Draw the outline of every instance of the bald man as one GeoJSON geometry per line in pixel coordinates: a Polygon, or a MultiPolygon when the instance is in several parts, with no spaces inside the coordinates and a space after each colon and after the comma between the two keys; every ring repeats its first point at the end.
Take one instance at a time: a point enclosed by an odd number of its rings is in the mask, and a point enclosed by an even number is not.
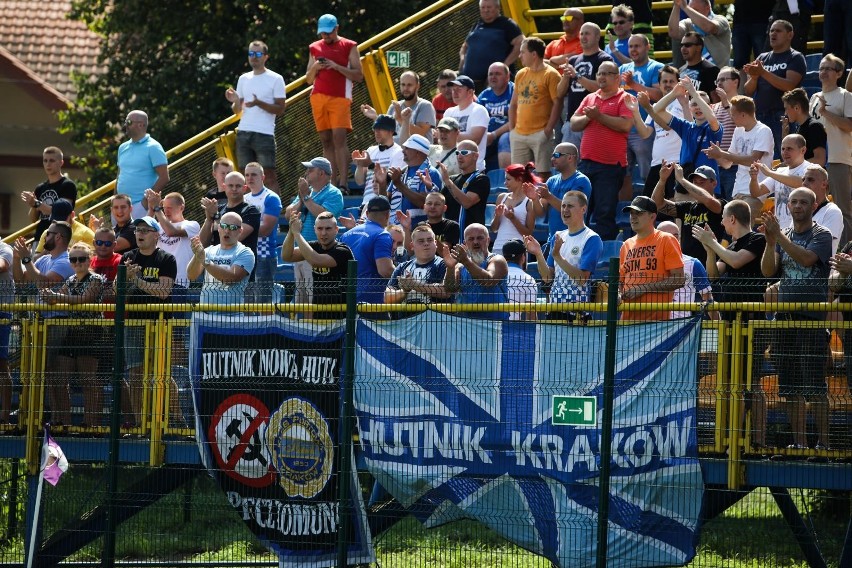
{"type": "Polygon", "coordinates": [[[124,123],[125,131],[128,139],[118,147],[117,164],[119,170],[116,193],[130,196],[132,207],[132,218],[139,218],[147,215],[147,203],[144,198],[147,188],[159,193],[169,183],[168,160],[162,146],[147,133],[148,125],[148,115],[140,110],[132,110],[128,114],[124,123]]]}

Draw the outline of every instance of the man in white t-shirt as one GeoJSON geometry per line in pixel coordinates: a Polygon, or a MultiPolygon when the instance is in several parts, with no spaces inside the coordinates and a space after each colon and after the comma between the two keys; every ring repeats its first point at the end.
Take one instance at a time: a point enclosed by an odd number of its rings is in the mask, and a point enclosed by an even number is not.
{"type": "Polygon", "coordinates": [[[159,242],[158,247],[162,250],[171,254],[175,257],[177,265],[177,273],[174,283],[178,285],[173,288],[173,292],[177,292],[177,286],[186,288],[189,284],[187,273],[187,267],[193,255],[190,239],[200,234],[200,226],[198,222],[184,219],[185,202],[184,198],[179,192],[172,192],[161,198],[159,193],[149,190],[145,193],[148,203],[148,214],[158,222],[162,229],[159,234],[159,242]]]}
{"type": "Polygon", "coordinates": [[[451,81],[453,101],[457,105],[446,110],[444,116],[454,118],[458,121],[460,130],[458,141],[471,140],[479,146],[479,156],[476,166],[477,171],[483,171],[485,167],[485,160],[487,141],[487,130],[490,119],[489,113],[485,107],[476,102],[475,86],[474,81],[465,75],[459,75],[455,80],[451,81]]]}
{"type": "Polygon", "coordinates": [[[790,192],[803,185],[803,179],[806,168],[812,164],[804,159],[806,144],[804,137],[798,134],[787,135],[782,141],[781,150],[781,159],[785,165],[773,170],[762,162],[755,162],[750,168],[750,196],[764,202],[769,195],[774,197],[775,215],[781,227],[788,227],[792,221],[787,205],[790,192]],[[757,178],[760,173],[764,176],[763,182],[758,182],[757,178]]]}
{"type": "Polygon", "coordinates": [[[844,231],[842,237],[844,243],[852,238],[852,93],[836,85],[845,72],[845,66],[843,60],[829,53],[821,61],[819,67],[819,76],[822,86],[822,91],[814,94],[810,101],[810,115],[824,126],[828,143],[828,155],[826,167],[829,178],[829,186],[835,202],[842,210],[844,221],[844,231]]]}
{"type": "MultiPolygon", "coordinates": [[[[507,288],[508,302],[522,304],[535,304],[537,300],[538,285],[535,279],[526,272],[526,264],[527,250],[522,239],[512,239],[503,244],[502,253],[508,265],[507,288]]],[[[533,311],[509,312],[509,320],[537,320],[537,314],[533,311]]]]}
{"type": "MultiPolygon", "coordinates": [[[[754,162],[762,162],[767,166],[771,166],[774,150],[774,139],[770,128],[756,119],[754,99],[746,96],[735,96],[730,101],[731,106],[730,111],[732,120],[736,126],[729,149],[725,151],[717,144],[712,144],[704,152],[708,158],[717,160],[720,166],[727,169],[734,165],[743,166],[738,169],[732,193],[734,199],[740,198],[749,203],[754,219],[759,216],[761,205],[760,201],[752,196],[749,189],[750,181],[749,169],[754,162]]],[[[758,173],[758,181],[763,182],[764,174],[758,173]]]]}
{"type": "Polygon", "coordinates": [[[805,169],[802,186],[812,190],[816,197],[816,210],[813,215],[814,222],[827,229],[832,235],[832,251],[839,251],[844,227],[843,213],[838,205],[828,200],[829,186],[829,173],[819,165],[811,163],[805,169]]]}
{"type": "Polygon", "coordinates": [[[225,97],[230,103],[234,114],[242,114],[238,127],[237,138],[237,158],[238,166],[242,167],[251,162],[258,162],[262,164],[267,186],[276,191],[278,187],[277,176],[275,169],[275,153],[276,147],[274,135],[276,117],[284,113],[286,93],[284,80],[281,75],[266,68],[265,64],[269,57],[267,44],[256,39],[249,44],[248,53],[248,61],[252,70],[239,77],[236,89],[228,88],[225,93],[225,97]]]}
{"type": "Polygon", "coordinates": [[[361,208],[366,210],[366,204],[375,196],[374,183],[375,172],[378,171],[385,176],[389,167],[405,167],[402,147],[394,141],[394,137],[396,125],[394,118],[386,114],[376,115],[373,125],[374,136],[376,144],[368,147],[366,151],[356,150],[352,152],[352,160],[356,167],[354,178],[357,184],[365,184],[361,208]]]}

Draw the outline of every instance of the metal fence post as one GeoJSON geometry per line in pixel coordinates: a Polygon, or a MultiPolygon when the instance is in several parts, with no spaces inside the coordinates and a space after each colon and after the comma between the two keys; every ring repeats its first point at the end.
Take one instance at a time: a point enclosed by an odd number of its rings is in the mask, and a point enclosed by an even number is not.
{"type": "Polygon", "coordinates": [[[356,297],[357,273],[357,261],[351,259],[348,263],[346,301],[347,306],[344,345],[344,369],[341,377],[342,405],[339,430],[340,434],[338,499],[339,505],[339,522],[337,538],[337,568],[347,568],[347,539],[354,507],[351,502],[352,428],[354,413],[354,369],[357,306],[356,297]]]}
{"type": "Polygon", "coordinates": [[[114,363],[111,381],[112,395],[110,421],[109,451],[107,466],[107,499],[106,530],[104,537],[102,559],[104,568],[113,568],[115,561],[116,529],[115,523],[116,515],[116,499],[118,478],[119,440],[121,419],[121,394],[124,370],[124,332],[126,285],[126,266],[119,264],[115,282],[116,286],[114,329],[114,363]]]}
{"type": "Polygon", "coordinates": [[[619,257],[610,258],[608,278],[607,313],[603,393],[602,405],[603,409],[601,436],[599,480],[599,496],[597,530],[597,543],[596,568],[605,568],[607,563],[608,541],[608,519],[612,430],[612,424],[615,364],[617,344],[617,316],[619,273],[619,257]]]}

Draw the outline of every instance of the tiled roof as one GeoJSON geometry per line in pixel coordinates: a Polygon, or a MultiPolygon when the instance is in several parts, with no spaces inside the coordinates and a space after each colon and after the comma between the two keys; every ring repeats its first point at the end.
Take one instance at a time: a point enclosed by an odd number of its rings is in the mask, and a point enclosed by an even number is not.
{"type": "Polygon", "coordinates": [[[17,58],[34,74],[69,99],[74,99],[76,92],[70,77],[71,70],[91,74],[98,73],[97,57],[99,50],[100,39],[81,22],[69,20],[66,16],[70,9],[70,1],[62,0],[48,3],[22,0],[0,0],[0,22],[4,22],[0,37],[0,45],[17,58]]]}

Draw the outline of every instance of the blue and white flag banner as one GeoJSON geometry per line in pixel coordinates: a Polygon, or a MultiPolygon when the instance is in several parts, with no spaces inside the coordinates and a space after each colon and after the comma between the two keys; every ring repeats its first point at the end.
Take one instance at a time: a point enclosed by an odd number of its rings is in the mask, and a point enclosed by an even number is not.
{"type": "MultiPolygon", "coordinates": [[[[201,314],[194,315],[191,330],[191,360],[197,437],[202,460],[226,494],[229,503],[255,535],[279,556],[280,567],[316,567],[337,566],[336,553],[340,516],[338,496],[340,434],[340,388],[344,329],[342,324],[301,324],[278,316],[233,318],[201,314]]],[[[369,563],[375,559],[353,461],[351,483],[354,514],[346,539],[349,564],[369,563]]]]}
{"type": "MultiPolygon", "coordinates": [[[[386,490],[428,528],[466,517],[482,522],[507,539],[566,568],[595,566],[603,392],[605,329],[469,319],[431,312],[395,322],[358,321],[355,396],[363,462],[386,490]]],[[[613,568],[683,565],[694,556],[704,484],[697,457],[696,414],[697,357],[701,320],[693,318],[618,328],[609,504],[608,566],[613,568]]]]}

